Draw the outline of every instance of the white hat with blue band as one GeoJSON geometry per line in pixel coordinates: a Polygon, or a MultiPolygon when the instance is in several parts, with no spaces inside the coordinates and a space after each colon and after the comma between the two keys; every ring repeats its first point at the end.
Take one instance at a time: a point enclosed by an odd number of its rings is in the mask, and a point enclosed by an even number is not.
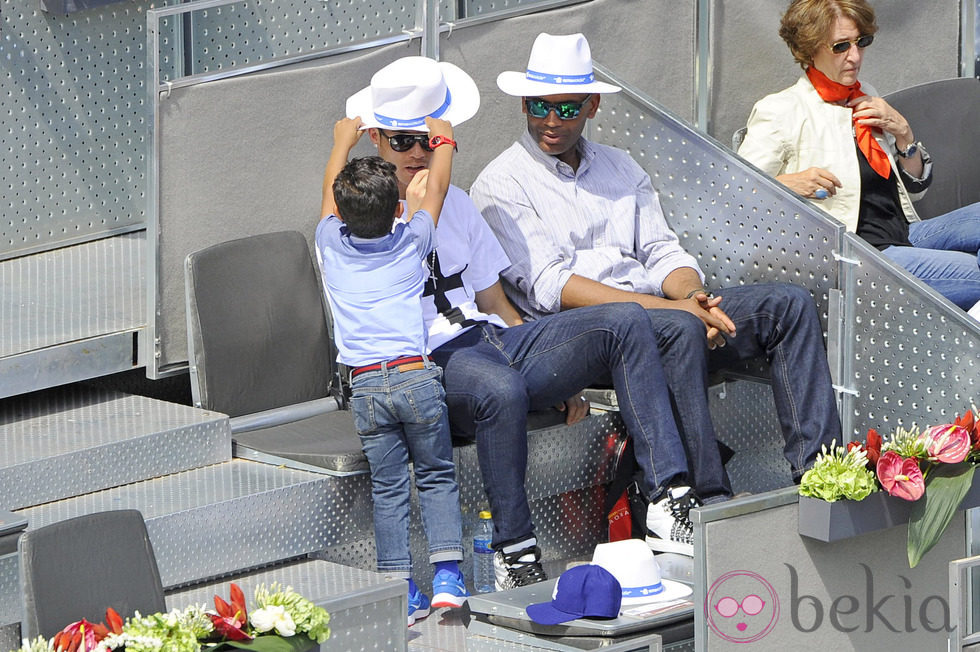
{"type": "Polygon", "coordinates": [[[612,93],[620,91],[620,87],[595,80],[590,47],[583,34],[557,35],[541,33],[536,38],[531,51],[526,72],[508,71],[501,73],[497,78],[497,85],[505,94],[521,97],[539,97],[551,95],[570,94],[612,93]]]}
{"type": "Polygon", "coordinates": [[[370,85],[351,96],[346,102],[346,115],[350,118],[360,116],[363,128],[379,128],[395,131],[429,131],[424,122],[426,117],[445,119],[455,126],[474,116],[480,106],[480,96],[476,84],[469,75],[455,65],[419,56],[402,57],[382,68],[372,76],[370,85]]]}
{"type": "Polygon", "coordinates": [[[691,594],[692,588],[682,583],[662,578],[659,565],[653,553],[644,541],[637,539],[630,539],[621,541],[599,544],[595,547],[592,563],[606,569],[618,580],[621,586],[623,608],[649,603],[673,601],[691,594]]]}

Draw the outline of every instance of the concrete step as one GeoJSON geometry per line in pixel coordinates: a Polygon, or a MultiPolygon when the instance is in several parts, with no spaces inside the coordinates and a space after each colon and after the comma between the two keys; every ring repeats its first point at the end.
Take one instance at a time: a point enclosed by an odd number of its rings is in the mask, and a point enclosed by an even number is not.
{"type": "Polygon", "coordinates": [[[72,386],[4,400],[0,418],[0,450],[4,451],[0,464],[0,508],[15,510],[231,460],[231,437],[228,419],[225,415],[139,396],[132,396],[112,391],[72,386]]]}

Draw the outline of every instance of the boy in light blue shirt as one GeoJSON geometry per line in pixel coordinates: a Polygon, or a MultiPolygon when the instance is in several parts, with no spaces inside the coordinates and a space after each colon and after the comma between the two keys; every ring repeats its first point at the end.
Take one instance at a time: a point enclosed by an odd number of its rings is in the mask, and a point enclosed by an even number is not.
{"type": "Polygon", "coordinates": [[[460,607],[468,596],[458,564],[463,557],[460,509],[441,368],[430,361],[420,299],[426,278],[425,259],[435,247],[435,229],[449,185],[454,144],[451,123],[425,116],[426,146],[434,150],[430,169],[417,172],[406,190],[407,212],[403,219],[395,167],[377,156],[347,160],[351,150],[363,133],[361,118],[343,118],[334,127],[334,144],[325,175],[325,216],[318,224],[315,241],[325,290],[333,314],[339,361],[351,368],[352,410],[355,424],[371,469],[378,571],[409,580],[409,625],[428,615],[430,603],[411,578],[412,566],[409,545],[410,485],[409,460],[413,461],[422,517],[429,545],[430,561],[436,566],[431,607],[460,607]]]}

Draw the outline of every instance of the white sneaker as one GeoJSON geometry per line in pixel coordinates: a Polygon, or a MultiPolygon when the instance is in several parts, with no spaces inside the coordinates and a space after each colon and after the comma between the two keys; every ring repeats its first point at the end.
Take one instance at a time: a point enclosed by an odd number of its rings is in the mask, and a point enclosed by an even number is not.
{"type": "Polygon", "coordinates": [[[540,562],[541,556],[540,549],[536,546],[531,546],[509,554],[498,550],[494,553],[493,562],[495,577],[495,590],[500,591],[545,581],[547,577],[540,562]]]}
{"type": "Polygon", "coordinates": [[[646,542],[653,552],[668,552],[677,553],[693,557],[693,526],[689,518],[690,509],[702,505],[688,486],[681,486],[668,489],[659,501],[650,503],[647,512],[646,525],[647,531],[646,542]]]}
{"type": "Polygon", "coordinates": [[[968,314],[980,322],[980,300],[968,311],[968,314]]]}

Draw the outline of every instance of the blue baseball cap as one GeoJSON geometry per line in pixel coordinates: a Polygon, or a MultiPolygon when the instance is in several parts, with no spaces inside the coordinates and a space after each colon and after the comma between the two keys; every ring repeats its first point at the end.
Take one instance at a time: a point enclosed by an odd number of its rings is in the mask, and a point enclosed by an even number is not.
{"type": "Polygon", "coordinates": [[[557,580],[551,602],[531,604],[526,609],[527,614],[534,622],[545,625],[555,625],[581,618],[614,618],[619,616],[622,594],[620,583],[611,573],[599,566],[592,564],[587,564],[574,567],[564,572],[557,580]]]}

